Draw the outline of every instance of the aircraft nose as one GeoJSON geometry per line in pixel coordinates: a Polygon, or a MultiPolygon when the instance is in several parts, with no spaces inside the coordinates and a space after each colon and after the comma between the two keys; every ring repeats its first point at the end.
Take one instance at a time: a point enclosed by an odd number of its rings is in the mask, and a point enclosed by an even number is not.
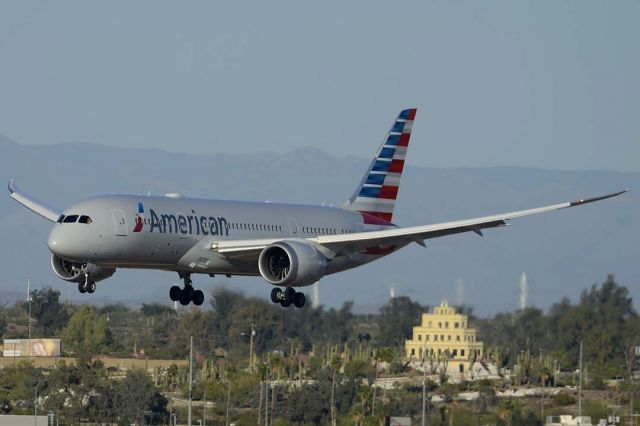
{"type": "Polygon", "coordinates": [[[60,255],[59,250],[63,245],[62,242],[60,230],[58,225],[55,225],[51,231],[49,235],[48,242],[48,248],[53,254],[60,255]]]}
{"type": "Polygon", "coordinates": [[[79,254],[76,245],[70,237],[60,225],[55,225],[51,231],[48,240],[48,247],[51,252],[59,257],[70,258],[78,257],[79,254]]]}

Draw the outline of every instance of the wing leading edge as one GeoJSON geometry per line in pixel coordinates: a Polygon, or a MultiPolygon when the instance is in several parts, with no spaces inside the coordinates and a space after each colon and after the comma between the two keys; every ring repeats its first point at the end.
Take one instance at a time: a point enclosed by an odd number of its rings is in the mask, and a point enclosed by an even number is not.
{"type": "MultiPolygon", "coordinates": [[[[328,257],[332,257],[342,252],[348,252],[365,244],[369,245],[376,244],[390,245],[395,244],[406,244],[412,242],[424,245],[424,240],[449,235],[471,231],[481,235],[483,229],[505,226],[508,220],[520,217],[573,207],[614,197],[630,191],[626,189],[618,192],[601,196],[556,204],[530,209],[511,212],[482,217],[435,224],[349,234],[322,236],[307,238],[306,241],[317,244],[328,257]]],[[[209,246],[210,249],[229,258],[242,257],[248,258],[257,257],[263,248],[280,239],[262,239],[260,240],[232,240],[211,242],[209,246]]]]}
{"type": "Polygon", "coordinates": [[[39,201],[22,193],[15,183],[15,179],[11,179],[8,184],[8,189],[12,198],[22,205],[43,217],[53,222],[57,221],[61,214],[61,212],[54,208],[50,207],[39,201]]]}

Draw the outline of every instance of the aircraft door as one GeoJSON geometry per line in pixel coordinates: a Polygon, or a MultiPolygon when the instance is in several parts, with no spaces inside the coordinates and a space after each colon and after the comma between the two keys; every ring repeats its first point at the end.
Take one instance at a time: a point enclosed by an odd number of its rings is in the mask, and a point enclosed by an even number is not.
{"type": "Polygon", "coordinates": [[[290,232],[290,236],[294,238],[298,238],[299,236],[299,229],[297,221],[294,219],[288,219],[288,223],[290,232]]]}
{"type": "Polygon", "coordinates": [[[114,220],[115,230],[115,234],[118,236],[127,236],[127,226],[125,216],[123,210],[111,210],[111,213],[114,220]]]}

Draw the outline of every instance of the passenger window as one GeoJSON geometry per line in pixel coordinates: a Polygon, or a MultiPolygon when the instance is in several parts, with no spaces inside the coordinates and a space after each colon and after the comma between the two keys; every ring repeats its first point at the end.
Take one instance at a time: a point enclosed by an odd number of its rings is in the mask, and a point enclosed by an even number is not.
{"type": "Polygon", "coordinates": [[[78,215],[69,215],[64,218],[63,223],[74,223],[77,221],[78,217],[78,215]]]}
{"type": "Polygon", "coordinates": [[[89,216],[83,215],[82,217],[81,215],[78,221],[80,223],[87,224],[91,224],[92,222],[91,218],[89,216]]]}

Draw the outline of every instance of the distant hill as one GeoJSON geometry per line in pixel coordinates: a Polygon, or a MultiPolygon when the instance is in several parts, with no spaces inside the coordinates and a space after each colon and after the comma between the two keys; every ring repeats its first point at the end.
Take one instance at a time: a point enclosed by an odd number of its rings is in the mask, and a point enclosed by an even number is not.
{"type": "MultiPolygon", "coordinates": [[[[415,245],[371,265],[322,279],[320,286],[321,301],[334,307],[350,299],[365,310],[383,304],[393,286],[396,294],[404,294],[431,306],[445,298],[473,305],[479,314],[517,308],[519,273],[526,272],[529,279],[529,302],[543,308],[565,296],[575,299],[586,286],[603,281],[608,273],[615,273],[618,281],[630,288],[636,299],[640,296],[640,173],[622,173],[603,171],[561,171],[524,168],[438,169],[407,166],[394,219],[400,225],[424,224],[515,210],[611,192],[630,187],[638,189],[618,198],[589,206],[513,221],[510,228],[485,231],[485,238],[469,234],[427,241],[427,249],[415,245]]],[[[368,163],[368,158],[338,157],[313,148],[302,148],[281,156],[267,151],[250,155],[186,155],[153,150],[115,148],[86,143],[74,143],[46,146],[24,146],[0,135],[0,182],[14,177],[25,191],[59,208],[94,194],[117,193],[160,194],[177,191],[190,196],[230,199],[267,200],[339,205],[350,196],[368,163]]],[[[0,256],[4,270],[0,278],[0,291],[24,292],[27,277],[37,286],[51,285],[67,294],[67,284],[57,279],[50,270],[46,241],[50,224],[18,205],[6,195],[0,197],[0,256]]],[[[179,280],[172,273],[120,270],[110,279],[99,283],[97,294],[80,298],[71,287],[72,298],[97,302],[108,300],[168,301],[168,287],[179,280]]],[[[204,276],[195,278],[196,285],[209,290],[215,285],[224,285],[267,297],[270,286],[260,278],[211,279],[204,276]]]]}

